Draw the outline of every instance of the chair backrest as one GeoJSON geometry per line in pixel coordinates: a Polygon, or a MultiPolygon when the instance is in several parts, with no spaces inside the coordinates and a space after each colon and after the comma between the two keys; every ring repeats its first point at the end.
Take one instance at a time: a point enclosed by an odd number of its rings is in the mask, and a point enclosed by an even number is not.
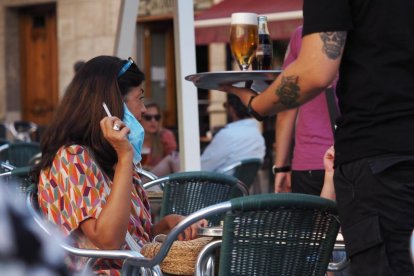
{"type": "Polygon", "coordinates": [[[243,182],[249,189],[253,183],[262,164],[262,160],[258,158],[248,158],[250,159],[245,159],[222,169],[221,172],[230,174],[243,182]]]}
{"type": "Polygon", "coordinates": [[[0,178],[3,183],[7,183],[12,185],[15,186],[18,191],[23,193],[27,191],[28,187],[32,185],[32,179],[30,175],[32,168],[32,166],[28,166],[22,167],[17,168],[9,164],[2,162],[0,162],[0,178]]]}
{"type": "Polygon", "coordinates": [[[0,146],[10,143],[8,142],[10,141],[5,138],[1,138],[0,136],[0,146]]]}
{"type": "Polygon", "coordinates": [[[29,161],[37,154],[41,152],[40,148],[40,144],[36,142],[13,142],[2,148],[0,152],[0,161],[7,161],[14,166],[21,167],[29,165],[29,161]]]}
{"type": "Polygon", "coordinates": [[[289,193],[290,194],[264,194],[232,199],[231,204],[231,211],[226,213],[224,220],[224,226],[220,256],[219,275],[324,275],[329,261],[339,228],[336,202],[315,196],[289,193]]]}
{"type": "MultiPolygon", "coordinates": [[[[198,171],[184,172],[175,173],[155,181],[144,184],[144,188],[150,186],[155,183],[163,186],[163,197],[160,217],[163,217],[169,214],[177,214],[186,216],[202,208],[218,203],[226,201],[235,196],[241,196],[248,195],[247,187],[237,179],[231,176],[216,172],[198,171]]],[[[221,218],[216,216],[209,219],[210,224],[215,225],[219,224],[221,218]]]]}

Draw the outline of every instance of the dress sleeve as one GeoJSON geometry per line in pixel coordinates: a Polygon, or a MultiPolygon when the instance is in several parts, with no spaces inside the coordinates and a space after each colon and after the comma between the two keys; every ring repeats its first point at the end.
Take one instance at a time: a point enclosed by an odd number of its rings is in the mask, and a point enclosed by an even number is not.
{"type": "Polygon", "coordinates": [[[177,144],[176,139],[172,131],[167,129],[162,129],[161,132],[161,140],[163,144],[164,152],[163,151],[164,157],[172,152],[177,150],[177,144]]]}
{"type": "Polygon", "coordinates": [[[59,150],[50,169],[46,171],[41,171],[39,186],[39,204],[43,212],[49,220],[58,225],[63,231],[67,235],[78,229],[81,222],[89,218],[98,218],[103,206],[105,202],[106,195],[104,191],[104,175],[98,166],[84,148],[79,146],[71,146],[59,150]]]}

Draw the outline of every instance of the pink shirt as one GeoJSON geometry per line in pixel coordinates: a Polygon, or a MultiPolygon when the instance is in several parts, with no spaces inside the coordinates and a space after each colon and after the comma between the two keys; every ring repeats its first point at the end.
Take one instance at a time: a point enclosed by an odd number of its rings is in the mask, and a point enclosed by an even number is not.
{"type": "MultiPolygon", "coordinates": [[[[303,105],[299,108],[296,122],[295,133],[295,143],[293,155],[292,166],[292,170],[323,170],[323,156],[326,151],[333,143],[333,136],[325,92],[318,94],[317,97],[303,105]]],[[[283,65],[283,69],[291,63],[297,58],[300,49],[302,37],[302,27],[299,27],[292,35],[290,45],[290,49],[283,65]]]]}

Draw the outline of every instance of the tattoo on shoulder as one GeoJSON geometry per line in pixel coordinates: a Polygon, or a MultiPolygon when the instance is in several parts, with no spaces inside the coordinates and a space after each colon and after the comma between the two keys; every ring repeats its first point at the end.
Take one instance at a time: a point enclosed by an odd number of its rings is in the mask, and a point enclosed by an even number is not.
{"type": "Polygon", "coordinates": [[[347,32],[344,31],[340,32],[328,32],[320,33],[320,36],[323,42],[323,46],[322,51],[324,53],[331,59],[337,59],[340,55],[344,47],[345,42],[346,38],[346,33],[347,32]]]}
{"type": "Polygon", "coordinates": [[[289,108],[293,108],[299,106],[299,104],[297,101],[299,97],[300,88],[298,85],[298,76],[282,76],[282,78],[281,83],[276,90],[276,95],[280,98],[280,102],[284,105],[289,108]]]}

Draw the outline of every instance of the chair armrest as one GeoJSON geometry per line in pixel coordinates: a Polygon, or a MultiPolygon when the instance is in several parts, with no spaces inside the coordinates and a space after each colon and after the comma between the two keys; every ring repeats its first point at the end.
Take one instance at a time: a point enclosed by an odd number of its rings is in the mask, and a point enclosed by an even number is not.
{"type": "Polygon", "coordinates": [[[343,259],[338,262],[330,262],[328,265],[327,271],[341,271],[345,269],[349,264],[349,260],[346,255],[345,255],[343,259]]]}
{"type": "Polygon", "coordinates": [[[198,276],[204,275],[203,271],[203,267],[206,263],[209,260],[206,258],[209,258],[215,249],[221,246],[222,240],[215,240],[206,245],[200,252],[197,258],[196,263],[196,268],[195,275],[198,276]]]}
{"type": "Polygon", "coordinates": [[[160,186],[162,190],[164,187],[164,182],[165,182],[170,178],[167,176],[165,177],[159,178],[155,180],[153,180],[143,184],[143,187],[145,190],[157,185],[161,185],[160,186]]]}
{"type": "Polygon", "coordinates": [[[147,178],[151,181],[153,181],[159,178],[157,177],[159,176],[157,176],[151,172],[148,171],[141,168],[137,168],[135,169],[138,174],[143,176],[147,178]]]}
{"type": "Polygon", "coordinates": [[[225,167],[218,172],[222,173],[227,174],[229,173],[238,166],[239,166],[243,163],[240,161],[237,162],[233,164],[231,164],[225,167]]]}
{"type": "Polygon", "coordinates": [[[228,211],[231,207],[230,201],[220,203],[206,207],[197,211],[193,213],[188,216],[174,227],[166,237],[159,250],[157,254],[151,259],[136,259],[138,258],[131,259],[127,259],[126,262],[131,265],[134,265],[140,267],[152,267],[159,264],[163,261],[172,245],[175,240],[177,239],[178,235],[191,225],[206,217],[214,215],[228,211]]]}
{"type": "Polygon", "coordinates": [[[3,144],[5,145],[1,145],[0,148],[0,152],[7,150],[10,146],[9,144],[3,144]]]}

